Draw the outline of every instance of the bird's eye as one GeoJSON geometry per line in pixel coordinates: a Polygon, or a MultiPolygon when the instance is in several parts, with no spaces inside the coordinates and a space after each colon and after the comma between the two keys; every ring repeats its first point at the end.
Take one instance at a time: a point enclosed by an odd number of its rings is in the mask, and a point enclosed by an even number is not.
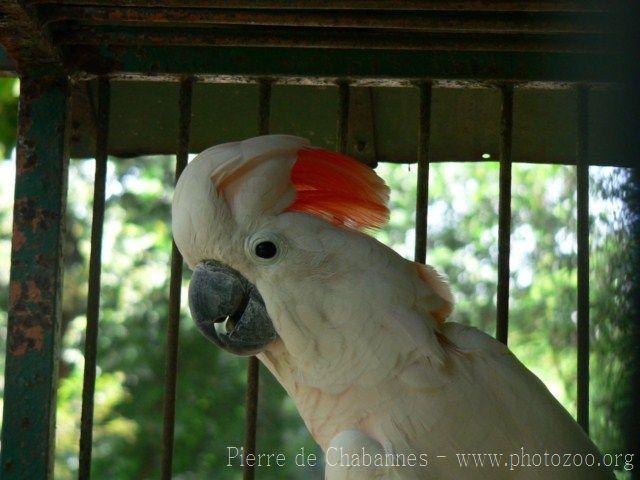
{"type": "Polygon", "coordinates": [[[270,259],[276,256],[278,252],[277,247],[272,241],[263,241],[256,244],[255,249],[255,254],[259,257],[265,259],[270,259]]]}
{"type": "Polygon", "coordinates": [[[283,236],[276,232],[266,230],[262,230],[253,234],[246,239],[245,248],[246,254],[256,263],[266,265],[271,265],[279,262],[286,251],[286,242],[283,236]]]}

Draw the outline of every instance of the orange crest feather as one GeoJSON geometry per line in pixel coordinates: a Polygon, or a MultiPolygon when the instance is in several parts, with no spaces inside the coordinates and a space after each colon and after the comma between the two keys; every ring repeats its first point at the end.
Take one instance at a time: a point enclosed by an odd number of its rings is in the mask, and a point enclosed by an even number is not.
{"type": "Polygon", "coordinates": [[[353,158],[334,152],[313,148],[302,148],[297,153],[297,160],[291,171],[291,179],[296,191],[296,200],[287,210],[316,215],[334,224],[357,229],[382,227],[388,221],[389,213],[387,205],[389,190],[382,179],[371,169],[353,158]]]}

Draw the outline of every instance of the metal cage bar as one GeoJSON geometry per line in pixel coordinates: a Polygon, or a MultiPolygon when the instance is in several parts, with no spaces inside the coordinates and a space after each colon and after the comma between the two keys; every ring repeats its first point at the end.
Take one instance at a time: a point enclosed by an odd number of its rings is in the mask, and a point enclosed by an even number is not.
{"type": "Polygon", "coordinates": [[[110,87],[109,80],[103,77],[98,80],[98,102],[96,128],[97,132],[96,143],[92,222],[91,231],[91,239],[86,316],[87,320],[85,335],[82,404],[79,447],[79,460],[78,479],[83,480],[89,480],[91,472],[94,405],[96,374],[98,327],[100,310],[101,266],[102,240],[105,209],[105,197],[108,150],[110,103],[110,87]]]}
{"type": "Polygon", "coordinates": [[[350,97],[350,87],[348,81],[342,80],[337,82],[338,88],[338,112],[337,135],[337,148],[339,152],[346,153],[348,149],[349,121],[350,97]]]}
{"type": "MultiPolygon", "coordinates": [[[[256,439],[258,408],[259,384],[260,365],[257,357],[251,356],[248,361],[247,372],[246,408],[245,417],[245,433],[244,456],[256,453],[256,439]]],[[[265,135],[269,133],[269,129],[271,98],[271,79],[260,79],[259,84],[258,115],[258,126],[260,135],[265,135]]],[[[253,480],[255,477],[255,465],[251,462],[245,462],[243,469],[243,480],[253,480]]]]}
{"type": "Polygon", "coordinates": [[[426,263],[428,208],[429,156],[431,121],[431,109],[432,87],[431,82],[424,82],[419,85],[420,94],[419,117],[418,160],[416,209],[415,226],[416,231],[415,236],[415,261],[421,263],[426,263]]]}
{"type": "Polygon", "coordinates": [[[63,221],[66,202],[68,164],[65,137],[69,84],[65,77],[23,77],[21,82],[18,127],[17,160],[13,225],[5,375],[1,465],[1,477],[6,480],[21,479],[53,479],[55,424],[61,314],[63,221]]]}
{"type": "Polygon", "coordinates": [[[589,149],[588,128],[589,119],[588,112],[588,86],[579,86],[577,93],[577,121],[578,125],[577,148],[577,279],[577,420],[585,432],[589,432],[589,351],[590,347],[589,326],[589,184],[588,147],[589,149]]]}
{"type": "MultiPolygon", "coordinates": [[[[172,242],[171,265],[165,363],[165,383],[163,411],[163,425],[161,471],[161,479],[169,480],[172,474],[175,416],[176,389],[178,362],[178,346],[183,259],[174,241],[172,242]]],[[[188,162],[191,116],[192,94],[194,81],[193,77],[186,77],[181,81],[179,97],[179,121],[178,144],[175,171],[175,183],[179,178],[188,162]]]]}
{"type": "Polygon", "coordinates": [[[496,337],[500,342],[507,344],[508,337],[509,305],[509,289],[510,271],[509,267],[510,251],[511,216],[512,151],[513,111],[513,86],[505,85],[500,88],[502,103],[500,125],[500,157],[498,221],[498,271],[496,325],[496,337]]]}

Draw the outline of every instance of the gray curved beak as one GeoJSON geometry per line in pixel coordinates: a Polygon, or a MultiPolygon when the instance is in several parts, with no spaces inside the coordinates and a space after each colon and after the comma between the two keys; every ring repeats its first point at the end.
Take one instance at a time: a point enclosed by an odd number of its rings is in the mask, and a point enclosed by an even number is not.
{"type": "Polygon", "coordinates": [[[209,260],[197,264],[194,270],[189,288],[189,305],[192,316],[197,326],[206,337],[225,350],[238,355],[254,355],[260,352],[271,342],[277,338],[277,334],[269,317],[263,300],[255,286],[237,271],[217,261],[209,260]]]}

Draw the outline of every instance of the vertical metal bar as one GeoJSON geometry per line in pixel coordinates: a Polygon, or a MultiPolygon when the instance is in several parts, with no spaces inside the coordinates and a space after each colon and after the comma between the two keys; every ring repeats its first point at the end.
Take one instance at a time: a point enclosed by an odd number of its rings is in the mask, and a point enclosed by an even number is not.
{"type": "Polygon", "coordinates": [[[84,367],[79,456],[79,464],[78,479],[83,480],[88,480],[90,476],[92,449],[92,437],[96,373],[98,326],[100,306],[101,272],[101,258],[105,200],[106,176],[108,152],[110,93],[109,79],[100,77],[98,84],[97,130],[95,160],[96,164],[94,183],[90,260],[89,267],[87,307],[86,313],[87,323],[85,332],[84,367]]]}
{"type": "Polygon", "coordinates": [[[498,265],[496,337],[500,342],[507,344],[508,335],[509,289],[510,271],[509,267],[510,251],[511,215],[512,153],[513,105],[513,87],[505,84],[501,89],[502,105],[500,127],[500,161],[499,184],[499,204],[498,211],[499,215],[498,236],[498,265]]]}
{"type": "Polygon", "coordinates": [[[344,81],[338,81],[338,87],[339,101],[338,108],[337,149],[342,153],[346,153],[348,146],[348,133],[349,115],[350,93],[350,88],[348,82],[344,81]]]}
{"type": "Polygon", "coordinates": [[[258,121],[259,135],[265,135],[269,134],[270,128],[269,121],[270,123],[270,117],[271,95],[272,83],[270,79],[261,79],[259,82],[259,94],[258,117],[258,121]]]}
{"type": "Polygon", "coordinates": [[[415,225],[415,261],[421,263],[426,263],[427,236],[428,194],[429,168],[429,158],[431,115],[432,86],[430,82],[424,82],[419,85],[420,96],[419,113],[418,161],[417,184],[416,212],[415,225]]]}
{"type": "MultiPolygon", "coordinates": [[[[260,366],[257,357],[251,356],[248,361],[247,370],[247,383],[245,416],[245,433],[244,456],[256,453],[256,436],[258,409],[259,381],[260,366]]],[[[271,98],[271,81],[267,79],[262,79],[259,84],[258,125],[260,135],[265,135],[269,133],[270,106],[271,98]]],[[[245,462],[243,469],[243,480],[253,480],[255,477],[255,466],[245,462]]]]}
{"type": "MultiPolygon", "coordinates": [[[[259,362],[256,356],[252,356],[248,359],[247,370],[247,382],[245,415],[245,432],[244,457],[255,454],[256,450],[257,409],[258,405],[259,383],[259,362]]],[[[253,480],[255,477],[255,468],[253,464],[249,465],[246,461],[243,468],[243,480],[253,480]]]]}
{"type": "Polygon", "coordinates": [[[590,319],[589,314],[589,173],[588,150],[588,96],[589,92],[587,86],[580,86],[577,93],[577,115],[578,127],[577,150],[577,255],[577,396],[577,420],[585,432],[589,432],[589,351],[590,347],[589,328],[590,319]]]}
{"type": "Polygon", "coordinates": [[[61,315],[63,219],[66,202],[68,164],[65,137],[69,89],[68,80],[63,77],[23,77],[21,81],[13,226],[5,376],[1,463],[1,477],[6,480],[21,479],[53,479],[56,401],[61,315]]]}
{"type": "MultiPolygon", "coordinates": [[[[172,475],[173,449],[174,444],[175,412],[177,373],[179,329],[183,259],[175,243],[172,241],[171,267],[169,296],[165,367],[165,384],[163,412],[163,425],[161,475],[162,480],[169,480],[172,475]]],[[[188,162],[191,116],[192,94],[194,81],[193,77],[186,77],[180,82],[179,105],[179,120],[178,143],[175,172],[175,181],[176,183],[188,162]]]]}

